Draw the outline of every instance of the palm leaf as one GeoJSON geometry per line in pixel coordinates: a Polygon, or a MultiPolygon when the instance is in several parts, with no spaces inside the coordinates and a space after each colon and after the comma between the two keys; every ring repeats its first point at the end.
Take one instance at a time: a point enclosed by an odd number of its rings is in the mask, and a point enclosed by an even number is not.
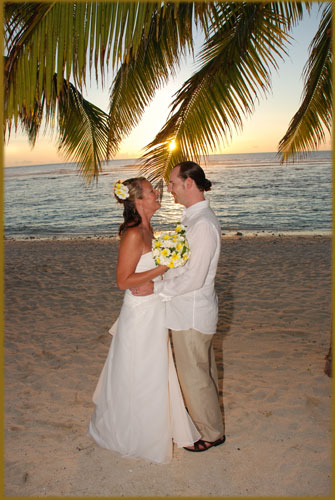
{"type": "Polygon", "coordinates": [[[97,79],[103,80],[106,65],[115,68],[137,52],[142,35],[147,38],[153,12],[160,18],[161,4],[136,2],[114,3],[65,2],[39,3],[5,4],[5,104],[4,108],[5,130],[9,138],[13,123],[17,129],[19,122],[27,133],[31,144],[35,143],[43,118],[47,124],[53,124],[57,117],[60,136],[60,148],[68,158],[77,162],[81,172],[89,180],[97,176],[101,166],[101,160],[108,158],[108,151],[115,149],[114,138],[108,136],[107,130],[108,116],[81,96],[80,90],[86,83],[87,55],[94,65],[97,79]],[[74,81],[74,86],[69,81],[70,76],[74,81]]]}
{"type": "Polygon", "coordinates": [[[278,150],[281,157],[281,162],[286,162],[296,157],[305,157],[309,150],[316,150],[321,142],[325,140],[325,129],[331,132],[332,122],[332,73],[331,22],[332,22],[331,5],[327,4],[324,9],[318,30],[310,46],[310,55],[304,70],[304,93],[302,102],[298,110],[290,122],[288,130],[280,142],[278,150]]]}
{"type": "MultiPolygon", "coordinates": [[[[120,68],[114,80],[111,93],[109,113],[110,117],[110,137],[114,139],[113,145],[119,144],[124,137],[138,124],[147,106],[154,96],[157,89],[167,82],[171,75],[175,75],[180,63],[180,59],[184,56],[185,52],[193,49],[193,35],[192,22],[194,15],[198,16],[204,11],[198,7],[196,14],[194,3],[172,4],[164,6],[161,16],[153,15],[149,32],[147,36],[143,34],[137,52],[129,57],[127,61],[120,68]]],[[[117,153],[114,149],[113,154],[117,153]]]]}
{"type": "Polygon", "coordinates": [[[68,2],[36,3],[5,4],[5,38],[6,44],[5,77],[5,118],[10,134],[10,124],[12,120],[16,121],[23,104],[29,112],[33,112],[35,101],[40,99],[42,95],[49,101],[51,97],[51,83],[56,72],[59,84],[58,93],[61,91],[63,79],[73,78],[75,86],[81,89],[86,82],[86,54],[92,63],[89,68],[95,67],[97,81],[102,80],[106,66],[114,70],[138,50],[142,35],[147,36],[150,28],[152,13],[156,11],[158,18],[161,11],[161,5],[154,2],[124,2],[99,3],[81,2],[76,3],[68,2]],[[26,79],[26,67],[30,69],[31,78],[26,79]]]}
{"type": "MultiPolygon", "coordinates": [[[[63,89],[57,101],[58,111],[59,149],[69,159],[75,159],[80,172],[89,183],[93,178],[97,178],[102,169],[101,163],[108,159],[107,145],[108,143],[109,118],[107,114],[83,98],[79,91],[70,83],[64,82],[63,89]]],[[[56,92],[57,82],[54,82],[54,91],[56,92]]]]}
{"type": "Polygon", "coordinates": [[[220,4],[216,16],[222,20],[220,27],[206,42],[200,58],[202,66],[183,86],[177,94],[172,105],[170,116],[162,129],[147,147],[144,155],[142,171],[153,181],[163,178],[167,179],[176,159],[191,159],[199,162],[201,155],[207,155],[222,139],[229,140],[234,129],[242,129],[243,117],[251,113],[260,93],[265,93],[270,89],[271,78],[270,67],[277,67],[275,56],[282,56],[285,52],[285,44],[289,38],[287,33],[288,27],[281,15],[273,11],[268,4],[260,4],[236,3],[232,9],[226,4],[220,4]],[[172,139],[176,140],[179,149],[172,154],[169,149],[169,144],[172,139]]]}
{"type": "Polygon", "coordinates": [[[109,118],[107,114],[83,98],[80,92],[70,83],[63,79],[60,93],[56,73],[52,82],[52,95],[48,102],[44,94],[39,102],[35,102],[33,113],[27,114],[25,109],[20,117],[22,125],[28,136],[31,146],[35,144],[45,114],[45,132],[52,121],[58,120],[58,149],[68,159],[76,161],[79,171],[88,182],[97,177],[102,170],[101,163],[108,159],[107,144],[109,126],[108,122],[109,118]]]}
{"type": "Polygon", "coordinates": [[[305,8],[309,13],[311,11],[311,7],[313,2],[302,2],[273,2],[269,5],[271,5],[271,9],[280,16],[282,20],[285,20],[285,23],[289,29],[290,29],[303,19],[304,12],[305,8]]]}

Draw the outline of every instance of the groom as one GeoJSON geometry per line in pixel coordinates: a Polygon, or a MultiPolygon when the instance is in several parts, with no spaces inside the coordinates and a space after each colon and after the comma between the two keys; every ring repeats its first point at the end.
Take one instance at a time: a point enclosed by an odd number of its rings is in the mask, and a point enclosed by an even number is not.
{"type": "Polygon", "coordinates": [[[211,183],[205,176],[203,169],[197,163],[186,161],[176,165],[171,172],[168,189],[176,202],[185,206],[182,224],[186,226],[186,233],[191,252],[190,259],[183,268],[169,270],[165,275],[163,280],[143,286],[133,293],[137,295],[146,295],[154,292],[160,295],[166,302],[167,326],[171,330],[177,371],[186,406],[193,421],[201,434],[201,439],[192,446],[184,449],[194,452],[201,452],[225,442],[224,427],[218,397],[218,379],[212,342],[216,328],[218,316],[217,297],[214,288],[214,284],[221,243],[221,230],[217,219],[204,196],[204,191],[210,191],[211,183]]]}

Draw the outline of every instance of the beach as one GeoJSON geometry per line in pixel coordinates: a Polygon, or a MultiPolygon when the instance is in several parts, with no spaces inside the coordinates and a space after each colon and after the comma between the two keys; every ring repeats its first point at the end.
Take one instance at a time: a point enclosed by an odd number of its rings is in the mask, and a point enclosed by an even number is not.
{"type": "Polygon", "coordinates": [[[99,497],[165,496],[180,497],[262,497],[331,497],[331,393],[332,379],[324,374],[325,356],[329,349],[331,312],[331,238],[326,236],[235,236],[223,236],[216,286],[219,302],[219,323],[214,342],[226,428],[226,443],[203,453],[192,453],[175,448],[172,462],[167,465],[155,465],[139,459],[124,459],[98,446],[86,433],[93,409],[92,396],[112,339],[108,331],[118,315],[123,295],[116,287],[115,276],[118,243],[115,238],[92,238],[65,240],[6,240],[5,245],[5,451],[4,469],[5,496],[26,497],[60,496],[99,497]]]}

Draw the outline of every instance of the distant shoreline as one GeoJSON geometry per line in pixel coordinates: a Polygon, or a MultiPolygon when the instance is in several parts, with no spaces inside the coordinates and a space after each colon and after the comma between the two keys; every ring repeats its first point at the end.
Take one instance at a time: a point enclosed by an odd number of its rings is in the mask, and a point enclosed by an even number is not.
{"type": "MultiPolygon", "coordinates": [[[[286,239],[295,238],[333,238],[332,230],[328,232],[324,231],[306,232],[308,231],[280,231],[276,232],[270,231],[261,231],[255,232],[239,230],[239,231],[233,230],[235,231],[222,231],[222,240],[231,238],[235,239],[242,238],[246,238],[250,239],[257,238],[288,238],[286,239]]],[[[117,241],[120,238],[116,235],[73,235],[55,236],[57,235],[41,237],[43,236],[23,236],[17,237],[4,235],[4,241],[15,241],[19,242],[24,241],[76,241],[96,240],[117,241]]]]}
{"type": "MultiPolygon", "coordinates": [[[[72,162],[60,161],[61,162],[49,163],[35,163],[20,165],[4,165],[4,169],[11,168],[18,168],[41,167],[49,167],[63,165],[71,166],[76,167],[76,162],[72,162]]],[[[204,160],[204,158],[210,158],[222,156],[228,157],[232,156],[251,155],[259,155],[270,154],[277,155],[279,151],[264,151],[260,152],[252,152],[218,153],[214,153],[202,158],[200,162],[201,164],[204,160]]],[[[103,165],[112,162],[141,162],[141,157],[135,157],[131,158],[129,157],[127,158],[114,158],[103,162],[103,165]]],[[[319,153],[332,153],[332,149],[324,149],[326,150],[308,151],[306,154],[306,160],[311,155],[319,153]]],[[[296,159],[289,162],[289,164],[294,163],[298,160],[296,159]]],[[[132,166],[136,166],[136,163],[132,166]]]]}

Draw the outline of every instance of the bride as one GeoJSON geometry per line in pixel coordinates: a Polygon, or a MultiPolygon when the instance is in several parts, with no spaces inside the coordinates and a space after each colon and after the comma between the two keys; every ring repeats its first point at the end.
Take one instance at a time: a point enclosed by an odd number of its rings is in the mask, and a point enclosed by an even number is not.
{"type": "Polygon", "coordinates": [[[172,459],[173,441],[179,447],[192,446],[200,437],[184,406],[172,356],[168,333],[165,323],[165,311],[164,304],[156,294],[143,297],[133,296],[129,289],[154,279],[161,279],[168,267],[156,266],[151,253],[153,232],[150,222],[152,216],[160,206],[158,199],[158,193],[144,177],[137,177],[117,184],[114,193],[118,200],[124,207],[124,221],[120,227],[119,233],[121,237],[118,259],[116,277],[118,288],[125,290],[124,300],[108,355],[93,396],[93,401],[96,406],[89,425],[89,433],[99,445],[127,457],[143,458],[158,463],[167,463],[172,459]]]}

